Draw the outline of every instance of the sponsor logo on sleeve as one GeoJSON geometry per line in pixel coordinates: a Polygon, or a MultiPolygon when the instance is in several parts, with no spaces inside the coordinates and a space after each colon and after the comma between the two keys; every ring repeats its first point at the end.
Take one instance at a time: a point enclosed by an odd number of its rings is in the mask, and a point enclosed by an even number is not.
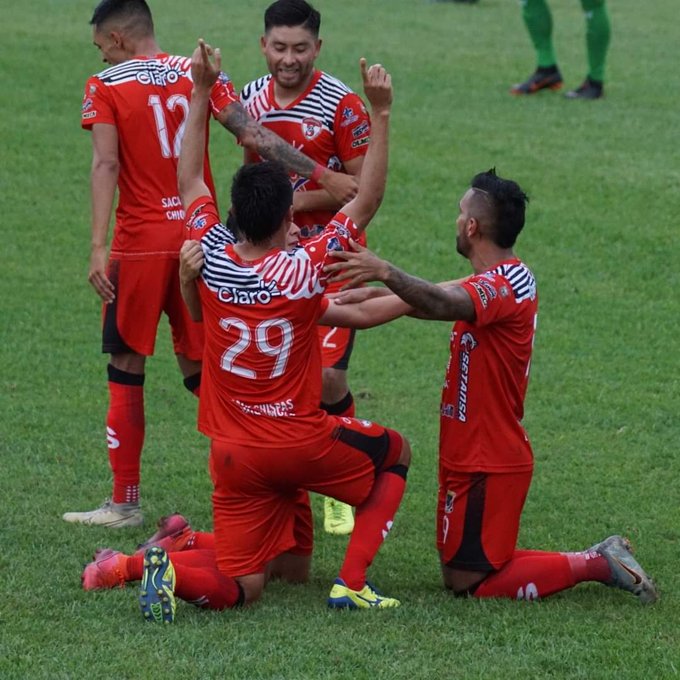
{"type": "Polygon", "coordinates": [[[472,281],[471,284],[477,293],[483,308],[485,309],[488,305],[489,300],[486,292],[484,287],[482,286],[480,282],[476,281],[472,281]]]}
{"type": "Polygon", "coordinates": [[[446,499],[445,498],[444,512],[449,515],[453,510],[454,506],[454,502],[456,494],[453,490],[447,490],[446,499]]]}
{"type": "Polygon", "coordinates": [[[367,133],[369,129],[369,125],[367,121],[365,121],[352,130],[352,136],[355,138],[361,137],[367,133]]]}
{"type": "Polygon", "coordinates": [[[342,112],[342,116],[341,127],[346,127],[357,121],[359,117],[354,111],[352,107],[345,107],[342,112]]]}
{"type": "Polygon", "coordinates": [[[93,101],[92,99],[88,97],[83,101],[82,106],[82,111],[85,112],[89,110],[93,105],[93,101]]]}
{"type": "Polygon", "coordinates": [[[351,148],[358,148],[364,146],[368,144],[370,140],[368,136],[363,138],[354,140],[351,144],[351,148]]]}
{"type": "Polygon", "coordinates": [[[82,114],[82,119],[85,120],[90,119],[96,116],[97,115],[97,111],[95,109],[94,111],[90,111],[82,114]]]}

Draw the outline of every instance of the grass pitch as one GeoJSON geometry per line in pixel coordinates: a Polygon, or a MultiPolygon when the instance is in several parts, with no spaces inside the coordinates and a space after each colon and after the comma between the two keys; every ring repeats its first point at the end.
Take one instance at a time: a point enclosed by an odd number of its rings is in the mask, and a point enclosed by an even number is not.
{"type": "MultiPolygon", "coordinates": [[[[195,400],[182,388],[164,328],[147,371],[147,429],[142,488],[147,528],[113,531],[70,526],[60,520],[62,511],[92,508],[110,492],[105,442],[106,359],[99,354],[99,303],[86,281],[89,252],[89,136],[78,128],[84,79],[101,66],[87,26],[95,0],[37,0],[3,7],[4,45],[0,54],[2,223],[0,433],[2,519],[0,533],[0,678],[144,678],[152,676],[254,678],[672,678],[680,672],[679,578],[680,490],[677,320],[680,313],[677,192],[680,184],[677,105],[680,77],[672,59],[679,39],[674,0],[609,2],[613,31],[604,101],[570,103],[554,92],[516,100],[507,88],[533,71],[535,61],[516,3],[485,0],[474,6],[406,0],[319,0],[324,45],[318,65],[359,89],[358,57],[385,63],[396,83],[388,196],[368,235],[373,249],[418,275],[437,280],[467,274],[466,263],[454,255],[454,225],[458,200],[472,174],[492,166],[520,183],[531,196],[528,223],[516,249],[536,273],[542,303],[525,422],[536,452],[536,471],[519,538],[522,548],[581,549],[613,532],[630,535],[641,561],[660,585],[661,602],[645,609],[627,594],[591,584],[537,603],[450,599],[440,586],[434,543],[438,395],[447,354],[448,324],[404,320],[360,334],[350,374],[359,414],[397,428],[410,438],[415,452],[408,491],[391,535],[375,562],[371,576],[385,592],[404,601],[398,611],[328,613],[324,601],[346,545],[318,529],[312,580],[305,588],[272,584],[262,602],[248,611],[205,612],[180,602],[176,626],[160,628],[142,623],[133,589],[85,594],[78,574],[96,546],[110,544],[128,551],[149,534],[155,517],[180,509],[199,528],[210,527],[207,443],[195,430],[195,400]]],[[[222,48],[226,68],[238,86],[265,71],[257,43],[265,3],[152,1],[159,43],[166,51],[189,55],[199,35],[222,48]]],[[[586,74],[583,20],[578,2],[553,0],[556,48],[567,87],[577,86],[586,74]]],[[[231,137],[216,127],[212,139],[213,162],[222,195],[241,157],[231,137]]]]}

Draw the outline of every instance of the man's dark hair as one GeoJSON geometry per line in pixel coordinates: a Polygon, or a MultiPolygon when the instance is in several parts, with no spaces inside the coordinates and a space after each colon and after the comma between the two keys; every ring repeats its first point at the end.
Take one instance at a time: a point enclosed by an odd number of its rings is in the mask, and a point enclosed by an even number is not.
{"type": "Polygon", "coordinates": [[[265,12],[264,16],[265,34],[273,27],[285,26],[288,27],[296,27],[300,26],[306,29],[312,33],[316,39],[319,34],[321,19],[320,13],[315,9],[305,0],[278,0],[269,6],[265,12]]]}
{"type": "Polygon", "coordinates": [[[283,165],[276,161],[267,161],[259,163],[243,165],[234,176],[231,189],[232,210],[235,216],[240,234],[249,242],[256,245],[266,242],[278,229],[293,201],[293,191],[289,177],[283,165]]]}
{"type": "Polygon", "coordinates": [[[502,248],[511,248],[514,244],[525,223],[525,209],[529,199],[516,182],[499,177],[494,168],[478,174],[471,180],[471,186],[479,200],[479,205],[485,213],[492,231],[489,235],[496,245],[502,248]]]}
{"type": "Polygon", "coordinates": [[[99,28],[108,22],[115,21],[130,33],[141,36],[153,35],[154,31],[153,21],[150,9],[145,0],[102,0],[95,9],[90,22],[95,28],[99,28]]]}

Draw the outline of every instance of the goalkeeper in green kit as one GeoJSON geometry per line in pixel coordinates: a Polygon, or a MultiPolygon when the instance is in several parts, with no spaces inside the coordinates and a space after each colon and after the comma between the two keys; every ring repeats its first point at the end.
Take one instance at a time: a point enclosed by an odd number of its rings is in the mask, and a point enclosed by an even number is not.
{"type": "MultiPolygon", "coordinates": [[[[522,5],[522,14],[537,54],[537,69],[527,80],[512,87],[510,91],[512,95],[529,95],[544,89],[558,90],[564,81],[558,68],[552,40],[552,16],[546,0],[520,0],[522,5]]],[[[585,80],[579,87],[566,93],[567,98],[588,100],[602,98],[604,90],[604,68],[610,37],[610,23],[604,0],[580,0],[586,19],[586,41],[589,69],[585,80]]]]}

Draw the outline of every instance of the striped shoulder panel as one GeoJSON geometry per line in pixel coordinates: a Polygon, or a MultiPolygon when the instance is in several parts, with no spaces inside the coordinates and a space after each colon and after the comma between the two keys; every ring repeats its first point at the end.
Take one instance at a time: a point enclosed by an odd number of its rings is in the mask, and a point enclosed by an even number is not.
{"type": "Polygon", "coordinates": [[[136,81],[144,85],[152,85],[163,86],[177,82],[184,77],[189,77],[190,71],[190,61],[187,57],[170,56],[156,59],[133,59],[108,68],[96,75],[102,83],[109,87],[124,83],[136,81]]]}
{"type": "Polygon", "coordinates": [[[255,80],[247,83],[243,88],[240,94],[241,99],[244,104],[255,96],[264,89],[266,88],[271,79],[271,75],[267,75],[255,80]]]}
{"type": "Polygon", "coordinates": [[[535,279],[531,271],[522,263],[504,264],[495,269],[494,272],[502,276],[508,280],[516,300],[518,303],[528,299],[533,301],[536,297],[536,284],[535,279]]]}

